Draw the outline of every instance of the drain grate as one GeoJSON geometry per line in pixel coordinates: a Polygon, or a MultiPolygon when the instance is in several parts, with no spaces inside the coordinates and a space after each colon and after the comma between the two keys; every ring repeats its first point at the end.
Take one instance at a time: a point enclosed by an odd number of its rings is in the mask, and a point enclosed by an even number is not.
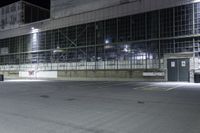
{"type": "Polygon", "coordinates": [[[50,96],[46,95],[40,95],[41,98],[50,98],[50,96]]]}

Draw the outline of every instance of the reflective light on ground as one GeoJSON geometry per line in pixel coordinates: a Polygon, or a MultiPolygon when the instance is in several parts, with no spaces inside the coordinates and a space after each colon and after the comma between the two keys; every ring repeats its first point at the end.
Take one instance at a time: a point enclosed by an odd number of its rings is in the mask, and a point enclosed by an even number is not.
{"type": "Polygon", "coordinates": [[[44,82],[48,80],[35,79],[12,79],[10,80],[5,80],[5,82],[44,82]]]}
{"type": "Polygon", "coordinates": [[[154,83],[154,85],[167,85],[172,86],[170,85],[174,86],[172,85],[186,86],[200,86],[200,84],[196,83],[180,82],[157,82],[159,83],[154,83]]]}

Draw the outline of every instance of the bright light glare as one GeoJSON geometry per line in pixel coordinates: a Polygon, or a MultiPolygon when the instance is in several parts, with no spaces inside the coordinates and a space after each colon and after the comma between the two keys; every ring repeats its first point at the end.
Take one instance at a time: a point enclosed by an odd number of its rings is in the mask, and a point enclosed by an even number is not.
{"type": "Polygon", "coordinates": [[[43,82],[48,80],[44,80],[34,79],[14,79],[10,80],[5,80],[5,82],[43,82]]]}
{"type": "Polygon", "coordinates": [[[138,53],[140,54],[136,55],[136,59],[139,60],[146,60],[146,53],[142,52],[144,53],[138,53]]]}
{"type": "Polygon", "coordinates": [[[38,33],[39,31],[40,30],[33,27],[30,29],[32,30],[31,33],[38,33]]]}
{"type": "Polygon", "coordinates": [[[127,52],[131,52],[131,51],[128,45],[125,45],[123,51],[129,53],[127,52]]]}
{"type": "Polygon", "coordinates": [[[154,83],[154,85],[167,85],[172,86],[176,85],[183,86],[200,86],[200,84],[193,83],[183,82],[160,82],[158,83],[154,83]]]}
{"type": "Polygon", "coordinates": [[[109,44],[110,42],[107,38],[105,41],[105,44],[109,44]]]}

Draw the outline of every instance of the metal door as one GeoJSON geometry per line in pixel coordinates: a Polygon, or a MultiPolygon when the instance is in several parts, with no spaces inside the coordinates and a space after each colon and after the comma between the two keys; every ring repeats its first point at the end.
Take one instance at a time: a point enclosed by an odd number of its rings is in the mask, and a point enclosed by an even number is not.
{"type": "Polygon", "coordinates": [[[170,59],[167,61],[168,73],[168,81],[174,81],[189,82],[189,59],[170,59]]]}
{"type": "Polygon", "coordinates": [[[178,81],[178,70],[177,72],[178,68],[178,64],[176,59],[169,59],[167,64],[168,70],[168,81],[178,81]]]}
{"type": "Polygon", "coordinates": [[[180,59],[178,60],[179,64],[179,81],[189,81],[189,59],[180,59]]]}

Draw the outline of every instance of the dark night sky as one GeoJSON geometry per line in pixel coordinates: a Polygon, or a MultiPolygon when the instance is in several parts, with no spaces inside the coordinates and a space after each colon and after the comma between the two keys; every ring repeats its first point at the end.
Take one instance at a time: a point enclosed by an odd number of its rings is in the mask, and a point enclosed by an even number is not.
{"type": "MultiPolygon", "coordinates": [[[[50,7],[50,0],[25,0],[23,1],[27,1],[34,4],[44,7],[49,9],[50,7]]],[[[18,1],[20,0],[0,0],[0,7],[2,7],[2,6],[10,4],[14,2],[18,1]]]]}

